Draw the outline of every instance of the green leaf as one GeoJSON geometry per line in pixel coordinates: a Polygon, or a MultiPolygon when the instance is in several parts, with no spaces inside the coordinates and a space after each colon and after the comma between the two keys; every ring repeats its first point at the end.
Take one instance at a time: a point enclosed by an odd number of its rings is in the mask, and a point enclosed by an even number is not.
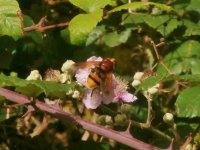
{"type": "Polygon", "coordinates": [[[100,9],[105,7],[106,5],[110,3],[110,0],[70,0],[71,3],[76,6],[82,9],[88,13],[94,12],[100,9]]]}
{"type": "Polygon", "coordinates": [[[124,31],[118,34],[117,32],[113,32],[109,33],[106,35],[104,37],[105,44],[111,47],[117,46],[121,44],[126,42],[130,36],[131,34],[131,30],[128,30],[124,31]]]}
{"type": "Polygon", "coordinates": [[[103,12],[102,10],[98,10],[98,11],[88,14],[80,14],[76,16],[70,21],[69,26],[67,30],[69,31],[69,37],[70,43],[76,45],[80,45],[85,44],[86,41],[89,34],[97,24],[102,18],[103,12]]]}
{"type": "Polygon", "coordinates": [[[43,93],[47,96],[63,98],[65,97],[67,91],[75,89],[76,85],[75,83],[67,84],[61,84],[53,82],[47,81],[35,80],[29,81],[18,78],[19,77],[6,76],[2,74],[0,74],[0,87],[11,86],[12,86],[16,87],[16,91],[20,92],[28,96],[33,97],[39,96],[42,92],[43,93]]]}
{"type": "Polygon", "coordinates": [[[195,74],[193,75],[189,74],[187,75],[178,75],[174,77],[175,79],[188,82],[194,82],[195,84],[200,83],[200,74],[195,74]]]}
{"type": "MultiPolygon", "coordinates": [[[[200,48],[200,43],[196,41],[192,40],[189,40],[180,45],[176,50],[169,53],[163,60],[166,65],[174,74],[178,74],[191,72],[193,74],[200,74],[200,66],[199,68],[200,60],[200,51],[199,46],[200,48]]],[[[166,71],[162,65],[159,65],[157,72],[164,73],[162,72],[166,72],[166,71]]]]}
{"type": "Polygon", "coordinates": [[[194,23],[189,20],[184,19],[186,20],[184,20],[184,25],[186,28],[186,30],[184,36],[191,36],[200,35],[200,26],[199,25],[194,23]]]}
{"type": "Polygon", "coordinates": [[[178,117],[187,117],[191,118],[196,117],[200,117],[200,91],[199,93],[200,89],[200,86],[196,86],[194,87],[190,87],[186,89],[179,95],[175,104],[177,108],[177,113],[178,117]]]}
{"type": "Polygon", "coordinates": [[[98,43],[98,44],[102,42],[99,40],[102,35],[106,32],[105,27],[104,25],[100,25],[102,26],[97,26],[96,28],[91,31],[88,37],[86,42],[86,46],[87,46],[94,43],[98,43]]]}
{"type": "Polygon", "coordinates": [[[148,6],[152,5],[161,9],[162,10],[167,11],[171,11],[173,10],[174,12],[173,8],[164,4],[157,3],[151,2],[132,2],[134,3],[125,4],[115,8],[108,12],[111,13],[119,11],[126,9],[132,9],[130,10],[135,11],[139,9],[147,9],[148,7],[148,6]]]}
{"type": "Polygon", "coordinates": [[[147,90],[147,89],[152,87],[156,85],[158,83],[159,83],[166,78],[168,77],[164,75],[158,75],[156,76],[151,76],[144,80],[140,85],[138,89],[140,89],[147,90]]]}
{"type": "Polygon", "coordinates": [[[170,16],[169,15],[153,16],[148,16],[146,15],[141,17],[143,18],[145,23],[146,23],[151,27],[155,29],[164,36],[168,35],[169,34],[173,31],[180,25],[182,24],[182,22],[177,20],[176,18],[174,19],[175,18],[170,18],[170,16]]]}
{"type": "Polygon", "coordinates": [[[190,3],[186,9],[187,10],[196,11],[200,13],[200,7],[199,7],[200,5],[200,1],[198,0],[191,0],[190,3]]]}
{"type": "Polygon", "coordinates": [[[18,4],[17,1],[13,0],[1,0],[0,3],[0,35],[7,35],[11,36],[15,39],[16,39],[22,36],[23,34],[21,27],[21,23],[19,18],[17,14],[20,9],[18,4]]]}

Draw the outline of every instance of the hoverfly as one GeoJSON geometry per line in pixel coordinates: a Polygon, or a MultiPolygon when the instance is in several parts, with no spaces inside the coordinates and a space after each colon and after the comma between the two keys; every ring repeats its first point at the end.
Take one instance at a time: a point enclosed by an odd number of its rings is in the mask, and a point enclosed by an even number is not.
{"type": "Polygon", "coordinates": [[[76,67],[79,68],[84,68],[86,67],[91,69],[91,70],[88,77],[86,83],[87,81],[86,86],[87,88],[92,90],[93,91],[98,88],[105,93],[108,94],[109,92],[112,88],[112,79],[113,73],[112,73],[115,67],[116,61],[114,58],[106,58],[101,61],[95,61],[81,62],[76,64],[76,67]]]}

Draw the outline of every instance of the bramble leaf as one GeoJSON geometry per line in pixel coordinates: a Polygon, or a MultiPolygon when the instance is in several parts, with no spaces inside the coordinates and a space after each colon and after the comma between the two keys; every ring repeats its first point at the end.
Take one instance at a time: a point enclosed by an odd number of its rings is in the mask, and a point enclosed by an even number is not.
{"type": "Polygon", "coordinates": [[[103,12],[102,10],[98,10],[98,11],[88,14],[80,14],[76,16],[70,21],[68,29],[67,29],[69,33],[68,32],[69,39],[71,44],[77,45],[81,45],[85,44],[86,41],[89,34],[92,30],[98,23],[102,18],[103,12]]]}
{"type": "Polygon", "coordinates": [[[75,83],[65,84],[61,84],[53,82],[48,81],[34,80],[28,81],[23,79],[17,78],[19,77],[6,76],[2,74],[0,74],[0,87],[6,87],[11,86],[16,88],[16,91],[20,92],[28,96],[33,97],[39,96],[42,92],[43,93],[47,96],[63,98],[65,97],[67,91],[72,90],[76,87],[76,85],[75,83]]]}
{"type": "Polygon", "coordinates": [[[13,37],[15,39],[17,39],[23,35],[20,19],[17,14],[20,9],[18,4],[17,1],[13,0],[1,0],[0,3],[0,35],[7,35],[13,37]]]}
{"type": "Polygon", "coordinates": [[[139,9],[147,9],[148,7],[148,6],[152,5],[162,10],[167,11],[174,11],[173,8],[164,4],[157,3],[151,2],[133,2],[131,3],[122,5],[115,8],[108,12],[111,13],[119,11],[126,9],[132,9],[130,10],[135,11],[139,9]]]}
{"type": "Polygon", "coordinates": [[[195,87],[190,87],[184,90],[178,97],[175,106],[176,104],[177,109],[177,113],[178,117],[187,117],[191,118],[196,117],[200,117],[200,91],[199,93],[200,89],[200,86],[193,86],[195,87]]]}
{"type": "MultiPolygon", "coordinates": [[[[183,72],[190,72],[193,74],[199,74],[200,72],[200,66],[199,68],[200,60],[200,51],[199,46],[200,48],[200,44],[198,41],[190,40],[189,40],[180,45],[177,49],[171,52],[164,58],[164,62],[171,71],[175,74],[179,74],[183,72]]],[[[165,68],[161,65],[159,65],[157,72],[163,73],[166,72],[165,68]]]]}
{"type": "Polygon", "coordinates": [[[88,13],[94,12],[100,9],[105,7],[106,5],[110,3],[110,0],[70,0],[71,3],[76,6],[79,7],[88,13]]]}

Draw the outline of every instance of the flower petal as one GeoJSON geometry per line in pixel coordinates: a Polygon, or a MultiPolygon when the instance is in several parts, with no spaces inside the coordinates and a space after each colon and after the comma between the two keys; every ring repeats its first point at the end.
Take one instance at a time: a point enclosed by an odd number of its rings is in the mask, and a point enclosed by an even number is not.
{"type": "Polygon", "coordinates": [[[86,92],[83,99],[83,102],[86,107],[86,108],[95,109],[101,104],[102,100],[102,95],[100,94],[100,90],[98,89],[94,89],[96,90],[86,90],[86,92]]]}
{"type": "Polygon", "coordinates": [[[92,61],[102,61],[103,59],[104,58],[93,56],[87,59],[87,62],[92,61]]]}
{"type": "Polygon", "coordinates": [[[132,94],[131,94],[127,92],[122,92],[124,93],[118,93],[118,95],[114,98],[114,102],[119,101],[121,101],[129,103],[134,101],[137,100],[137,97],[132,94]]]}
{"type": "Polygon", "coordinates": [[[76,72],[76,73],[75,77],[78,83],[84,86],[87,86],[87,79],[90,73],[90,69],[89,68],[86,68],[82,69],[78,69],[76,72]]]}

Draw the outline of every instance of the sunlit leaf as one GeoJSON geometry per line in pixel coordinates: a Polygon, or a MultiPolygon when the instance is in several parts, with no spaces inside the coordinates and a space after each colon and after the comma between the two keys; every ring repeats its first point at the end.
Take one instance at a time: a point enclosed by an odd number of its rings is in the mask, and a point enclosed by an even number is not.
{"type": "Polygon", "coordinates": [[[103,24],[102,26],[98,26],[90,32],[89,36],[88,37],[86,42],[86,46],[87,46],[96,42],[99,42],[100,44],[101,40],[101,36],[105,33],[106,29],[105,31],[105,27],[103,24]]]}
{"type": "Polygon", "coordinates": [[[85,11],[89,13],[94,12],[100,9],[105,7],[106,5],[110,3],[111,0],[70,0],[71,3],[76,6],[79,7],[85,11]]]}
{"type": "Polygon", "coordinates": [[[85,43],[87,38],[89,34],[92,30],[102,18],[103,12],[102,10],[98,10],[98,11],[88,14],[80,14],[76,16],[70,21],[68,29],[69,33],[69,39],[71,44],[80,45],[81,45],[85,43]]]}
{"type": "Polygon", "coordinates": [[[200,7],[199,9],[200,3],[200,1],[198,0],[191,0],[190,3],[186,9],[188,10],[200,12],[200,7]]]}
{"type": "Polygon", "coordinates": [[[184,25],[186,28],[186,30],[184,36],[189,36],[200,35],[200,26],[194,23],[189,20],[184,19],[186,20],[184,20],[184,25]]]}
{"type": "Polygon", "coordinates": [[[35,97],[43,93],[47,96],[58,97],[62,98],[65,97],[67,91],[72,90],[76,87],[76,85],[75,83],[67,84],[61,84],[48,81],[33,80],[31,81],[24,80],[17,77],[7,76],[0,74],[0,87],[5,87],[9,86],[16,87],[16,91],[20,92],[29,96],[35,97]]]}
{"type": "Polygon", "coordinates": [[[184,90],[178,97],[175,106],[176,104],[177,109],[177,113],[178,117],[187,117],[191,118],[196,117],[200,117],[200,92],[199,92],[200,90],[200,86],[196,86],[194,87],[190,87],[184,90]]]}
{"type": "Polygon", "coordinates": [[[1,0],[0,3],[0,35],[7,35],[11,36],[15,39],[19,38],[23,34],[21,26],[21,22],[17,14],[18,13],[20,9],[18,4],[17,1],[13,0],[1,0]]]}
{"type": "Polygon", "coordinates": [[[157,3],[151,2],[133,2],[131,3],[122,5],[113,9],[110,11],[109,12],[111,13],[119,11],[126,9],[132,9],[130,10],[135,11],[139,9],[147,9],[148,7],[148,6],[152,5],[162,10],[167,11],[172,11],[172,10],[174,11],[172,7],[171,9],[171,7],[164,4],[157,3]]]}

